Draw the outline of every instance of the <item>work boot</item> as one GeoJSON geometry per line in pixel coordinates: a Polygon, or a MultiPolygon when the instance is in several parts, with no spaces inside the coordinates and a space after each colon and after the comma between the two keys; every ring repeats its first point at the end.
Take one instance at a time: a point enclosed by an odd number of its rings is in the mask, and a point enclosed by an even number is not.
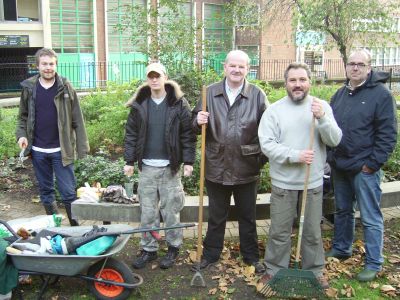
{"type": "Polygon", "coordinates": [[[43,205],[45,209],[47,215],[59,214],[59,213],[56,201],[53,201],[53,202],[49,204],[47,203],[43,203],[43,205]]]}
{"type": "Polygon", "coordinates": [[[153,261],[153,260],[157,259],[157,252],[155,251],[150,252],[148,251],[142,250],[140,256],[133,262],[132,266],[136,269],[141,269],[145,267],[147,262],[153,261]]]}
{"type": "Polygon", "coordinates": [[[329,283],[325,276],[321,275],[322,276],[317,277],[317,279],[320,284],[322,288],[323,289],[325,290],[329,288],[329,283]]]}
{"type": "Polygon", "coordinates": [[[262,262],[256,261],[251,262],[247,261],[244,261],[245,264],[250,266],[254,266],[255,270],[255,274],[259,275],[265,273],[266,269],[264,264],[262,262]]]}
{"type": "Polygon", "coordinates": [[[361,282],[367,282],[371,281],[375,279],[377,274],[377,271],[368,269],[364,269],[359,273],[357,275],[357,280],[361,282]]]}
{"type": "Polygon", "coordinates": [[[161,269],[167,269],[173,266],[176,261],[176,259],[179,254],[179,248],[170,246],[169,245],[167,254],[162,258],[159,265],[161,269]]]}
{"type": "Polygon", "coordinates": [[[351,255],[343,254],[338,253],[335,249],[332,248],[332,249],[325,253],[325,258],[332,257],[334,257],[340,260],[345,260],[351,257],[351,255]]]}
{"type": "Polygon", "coordinates": [[[64,205],[66,210],[67,216],[71,227],[72,226],[79,226],[79,225],[78,221],[72,218],[71,205],[73,204],[69,203],[64,203],[64,205]]]}
{"type": "Polygon", "coordinates": [[[211,266],[215,265],[215,263],[219,260],[211,260],[202,257],[200,263],[201,264],[195,263],[191,266],[191,271],[195,272],[199,270],[207,269],[211,266]]]}

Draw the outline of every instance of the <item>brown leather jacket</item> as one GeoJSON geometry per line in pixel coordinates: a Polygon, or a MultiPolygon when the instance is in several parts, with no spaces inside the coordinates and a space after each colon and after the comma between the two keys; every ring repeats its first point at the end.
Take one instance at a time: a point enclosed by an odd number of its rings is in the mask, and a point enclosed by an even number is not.
{"type": "MultiPolygon", "coordinates": [[[[261,166],[266,162],[266,158],[261,153],[258,137],[258,125],[264,111],[268,105],[268,101],[264,92],[254,85],[246,81],[241,92],[236,99],[233,105],[230,108],[228,97],[225,90],[225,79],[220,82],[210,85],[207,89],[207,111],[210,112],[206,135],[206,148],[205,175],[207,180],[226,185],[234,185],[247,183],[258,180],[261,166]]],[[[192,123],[194,130],[199,134],[201,130],[197,123],[197,114],[201,109],[201,100],[193,110],[192,123]]]]}

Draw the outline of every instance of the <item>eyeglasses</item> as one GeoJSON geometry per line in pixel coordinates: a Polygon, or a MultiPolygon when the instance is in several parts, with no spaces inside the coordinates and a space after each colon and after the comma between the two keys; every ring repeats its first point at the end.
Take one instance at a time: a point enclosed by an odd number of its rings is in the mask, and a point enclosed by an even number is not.
{"type": "Polygon", "coordinates": [[[363,63],[358,63],[350,62],[352,63],[347,63],[346,66],[350,68],[355,68],[357,66],[359,68],[365,68],[367,65],[363,63]]]}

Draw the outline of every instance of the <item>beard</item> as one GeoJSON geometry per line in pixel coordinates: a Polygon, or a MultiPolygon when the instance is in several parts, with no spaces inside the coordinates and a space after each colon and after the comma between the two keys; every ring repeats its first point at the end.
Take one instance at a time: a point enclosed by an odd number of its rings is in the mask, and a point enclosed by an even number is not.
{"type": "Polygon", "coordinates": [[[290,99],[295,102],[300,102],[306,98],[308,94],[308,89],[307,91],[301,90],[303,89],[298,89],[291,91],[289,89],[285,89],[287,90],[287,93],[290,99]],[[298,92],[296,91],[300,91],[303,92],[299,95],[294,95],[294,92],[298,92]]]}

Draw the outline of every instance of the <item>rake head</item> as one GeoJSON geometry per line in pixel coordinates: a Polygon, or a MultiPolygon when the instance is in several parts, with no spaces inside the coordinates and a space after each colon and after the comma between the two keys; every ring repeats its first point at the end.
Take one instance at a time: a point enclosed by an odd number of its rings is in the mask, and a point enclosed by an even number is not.
{"type": "Polygon", "coordinates": [[[206,285],[205,281],[200,271],[200,264],[198,263],[196,267],[196,271],[191,281],[190,285],[192,286],[201,287],[205,287],[206,285]]]}
{"type": "Polygon", "coordinates": [[[277,271],[279,272],[258,291],[267,298],[274,297],[280,298],[315,299],[326,299],[327,297],[318,280],[311,271],[290,269],[284,269],[277,271]]]}

